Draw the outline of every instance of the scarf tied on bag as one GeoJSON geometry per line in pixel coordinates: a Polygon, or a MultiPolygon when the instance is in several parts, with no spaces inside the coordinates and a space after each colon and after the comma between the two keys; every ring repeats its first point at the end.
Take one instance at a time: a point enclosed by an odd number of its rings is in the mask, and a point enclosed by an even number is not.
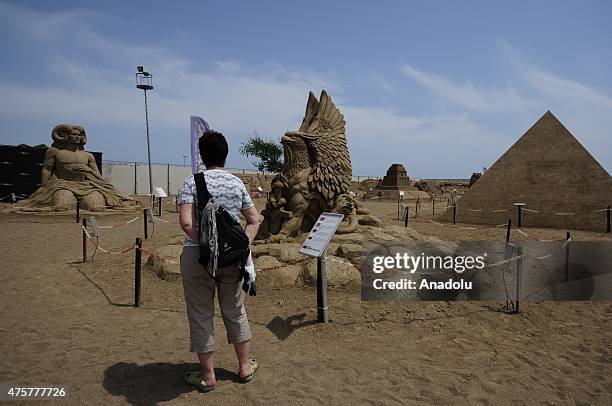
{"type": "Polygon", "coordinates": [[[200,222],[200,238],[201,244],[207,247],[210,252],[209,262],[207,267],[212,273],[213,279],[216,275],[218,259],[218,239],[216,219],[216,213],[219,208],[219,204],[210,199],[202,211],[200,222]]]}

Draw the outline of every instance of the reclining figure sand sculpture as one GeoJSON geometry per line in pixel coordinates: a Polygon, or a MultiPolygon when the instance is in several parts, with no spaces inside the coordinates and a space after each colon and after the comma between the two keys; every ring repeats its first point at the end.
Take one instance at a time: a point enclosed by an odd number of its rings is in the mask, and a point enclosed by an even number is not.
{"type": "Polygon", "coordinates": [[[284,242],[310,229],[321,212],[325,211],[345,214],[345,220],[339,228],[337,233],[348,233],[357,231],[360,218],[369,224],[378,222],[369,215],[367,210],[359,205],[351,191],[352,167],[346,140],[344,117],[332,101],[324,89],[318,101],[310,91],[304,119],[298,131],[285,133],[281,139],[284,149],[284,166],[272,181],[272,188],[265,208],[262,212],[264,219],[258,235],[258,239],[265,239],[269,242],[284,242]]]}
{"type": "Polygon", "coordinates": [[[84,128],[80,126],[67,124],[59,124],[52,131],[53,145],[46,150],[41,176],[41,187],[34,192],[28,199],[24,200],[15,206],[12,211],[63,211],[75,208],[77,198],[83,209],[94,211],[102,211],[108,208],[124,210],[130,210],[140,205],[137,201],[115,189],[113,185],[102,178],[92,154],[83,150],[87,140],[84,128]]]}

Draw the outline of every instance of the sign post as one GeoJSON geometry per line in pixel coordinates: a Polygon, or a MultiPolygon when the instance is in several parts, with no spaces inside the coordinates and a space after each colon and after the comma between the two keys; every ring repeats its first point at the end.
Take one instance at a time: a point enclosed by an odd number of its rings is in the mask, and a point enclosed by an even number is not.
{"type": "Polygon", "coordinates": [[[301,254],[317,258],[317,320],[321,323],[329,323],[327,292],[326,267],[325,255],[325,251],[337,229],[344,217],[343,214],[323,212],[319,217],[313,226],[308,236],[302,245],[299,251],[301,254]]]}
{"type": "Polygon", "coordinates": [[[88,224],[91,225],[92,229],[92,233],[94,237],[98,238],[99,236],[99,230],[97,224],[96,218],[94,216],[90,216],[85,218],[88,224]]]}
{"type": "Polygon", "coordinates": [[[158,197],[157,201],[159,206],[158,209],[158,214],[160,218],[162,215],[162,198],[167,197],[169,197],[163,188],[164,187],[156,186],[154,189],[155,193],[154,194],[158,197]]]}
{"type": "Polygon", "coordinates": [[[328,307],[327,292],[326,265],[325,255],[323,254],[322,256],[317,258],[317,318],[319,322],[324,323],[329,323],[328,307]]]}

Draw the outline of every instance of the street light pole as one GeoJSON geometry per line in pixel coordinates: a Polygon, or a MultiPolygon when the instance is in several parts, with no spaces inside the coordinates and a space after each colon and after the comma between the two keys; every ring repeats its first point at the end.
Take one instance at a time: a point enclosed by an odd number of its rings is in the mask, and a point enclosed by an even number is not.
{"type": "Polygon", "coordinates": [[[150,196],[152,199],[153,193],[153,188],[152,169],[151,158],[150,137],[148,115],[148,109],[147,90],[153,90],[152,79],[152,75],[148,72],[146,72],[142,66],[138,66],[136,76],[137,88],[144,90],[145,114],[147,141],[148,162],[149,176],[149,186],[150,196]]]}
{"type": "Polygon", "coordinates": [[[147,93],[147,89],[144,89],[145,111],[146,128],[147,138],[148,163],[149,179],[150,194],[152,197],[153,193],[152,170],[151,158],[150,137],[149,129],[148,114],[147,93]]]}

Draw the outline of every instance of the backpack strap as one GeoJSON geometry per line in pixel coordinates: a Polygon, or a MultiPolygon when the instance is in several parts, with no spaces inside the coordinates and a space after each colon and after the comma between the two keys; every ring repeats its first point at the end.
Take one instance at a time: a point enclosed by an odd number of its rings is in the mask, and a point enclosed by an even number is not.
{"type": "Polygon", "coordinates": [[[208,201],[213,196],[209,192],[206,185],[205,177],[203,172],[199,172],[194,175],[194,181],[195,179],[198,200],[198,204],[199,210],[202,210],[206,205],[208,201]]]}
{"type": "MultiPolygon", "coordinates": [[[[202,234],[201,226],[202,216],[202,212],[207,203],[211,196],[207,188],[204,173],[199,172],[194,175],[194,179],[196,184],[197,200],[196,213],[196,220],[198,236],[201,238],[202,234]]],[[[200,246],[199,260],[203,265],[204,258],[202,252],[202,247],[200,246]]]]}

